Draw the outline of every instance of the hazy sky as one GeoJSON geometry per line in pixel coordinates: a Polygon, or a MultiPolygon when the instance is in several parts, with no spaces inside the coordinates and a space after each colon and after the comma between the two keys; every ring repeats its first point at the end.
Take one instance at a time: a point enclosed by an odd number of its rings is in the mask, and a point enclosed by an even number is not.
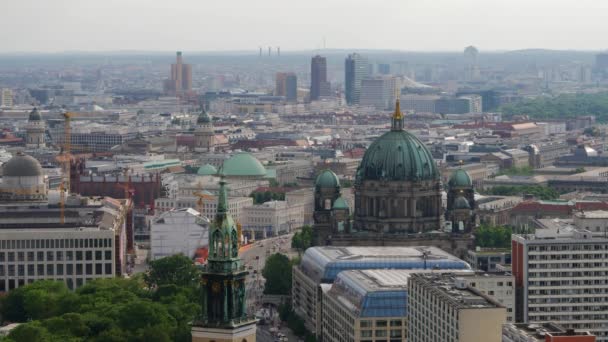
{"type": "Polygon", "coordinates": [[[608,0],[603,0],[2,0],[3,4],[0,14],[0,52],[31,51],[104,50],[212,51],[225,50],[257,50],[259,46],[281,46],[282,50],[310,50],[322,47],[325,36],[327,48],[421,50],[462,50],[465,45],[476,45],[480,51],[529,48],[574,49],[600,50],[608,48],[608,0]]]}

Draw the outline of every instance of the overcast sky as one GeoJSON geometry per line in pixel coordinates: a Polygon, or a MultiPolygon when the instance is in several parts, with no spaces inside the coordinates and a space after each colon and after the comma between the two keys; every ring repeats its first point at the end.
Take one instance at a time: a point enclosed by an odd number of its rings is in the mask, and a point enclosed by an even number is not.
{"type": "Polygon", "coordinates": [[[310,50],[322,47],[324,36],[327,48],[417,50],[432,51],[461,50],[468,45],[476,45],[480,51],[531,48],[602,50],[608,48],[608,0],[602,0],[2,0],[3,4],[0,14],[0,52],[85,50],[90,51],[119,50],[194,51],[245,50],[257,51],[258,46],[281,46],[282,50],[310,50]]]}

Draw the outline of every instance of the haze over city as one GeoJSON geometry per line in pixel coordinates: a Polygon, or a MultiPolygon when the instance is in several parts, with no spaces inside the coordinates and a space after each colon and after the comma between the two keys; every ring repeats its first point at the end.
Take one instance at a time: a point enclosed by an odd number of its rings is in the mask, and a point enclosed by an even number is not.
{"type": "Polygon", "coordinates": [[[318,0],[300,1],[266,0],[258,1],[236,0],[231,1],[161,0],[115,0],[95,1],[57,0],[51,1],[21,0],[7,2],[0,14],[0,38],[3,42],[0,52],[114,51],[118,50],[165,51],[181,50],[200,51],[229,51],[256,50],[258,46],[280,46],[286,51],[319,49],[323,47],[355,49],[383,49],[417,51],[455,51],[472,44],[485,51],[535,48],[589,50],[600,50],[607,48],[605,37],[608,32],[608,22],[604,19],[608,9],[607,1],[589,0],[513,0],[509,1],[489,0],[390,0],[378,1],[356,0],[318,0]]]}

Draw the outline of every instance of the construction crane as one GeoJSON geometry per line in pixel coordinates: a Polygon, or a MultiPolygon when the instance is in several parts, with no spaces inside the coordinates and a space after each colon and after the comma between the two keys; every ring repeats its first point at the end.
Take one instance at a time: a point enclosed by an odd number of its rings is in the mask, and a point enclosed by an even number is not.
{"type": "Polygon", "coordinates": [[[63,179],[60,185],[60,222],[62,225],[65,224],[65,210],[66,190],[69,194],[70,189],[71,165],[71,119],[75,114],[70,112],[65,112],[61,114],[64,118],[64,139],[63,143],[62,153],[59,159],[62,165],[63,179]]]}
{"type": "Polygon", "coordinates": [[[193,195],[197,197],[198,197],[197,204],[199,212],[199,214],[201,214],[202,216],[203,210],[203,199],[211,199],[211,200],[215,199],[214,196],[207,194],[204,193],[200,191],[199,192],[195,192],[193,195]]]}

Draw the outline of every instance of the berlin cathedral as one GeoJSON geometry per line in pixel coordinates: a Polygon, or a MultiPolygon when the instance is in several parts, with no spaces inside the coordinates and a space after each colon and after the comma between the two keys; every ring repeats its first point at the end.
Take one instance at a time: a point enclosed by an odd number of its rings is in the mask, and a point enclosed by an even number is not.
{"type": "Polygon", "coordinates": [[[323,171],[317,178],[315,184],[315,204],[313,238],[313,245],[362,246],[435,246],[459,256],[464,256],[473,243],[472,232],[476,224],[474,190],[470,177],[464,169],[458,169],[452,174],[447,185],[447,208],[442,207],[442,185],[439,172],[431,153],[419,139],[404,129],[404,119],[397,100],[390,130],[373,142],[366,151],[357,171],[354,185],[355,195],[354,214],[350,213],[346,201],[342,198],[340,182],[336,174],[329,170],[323,171]]]}

